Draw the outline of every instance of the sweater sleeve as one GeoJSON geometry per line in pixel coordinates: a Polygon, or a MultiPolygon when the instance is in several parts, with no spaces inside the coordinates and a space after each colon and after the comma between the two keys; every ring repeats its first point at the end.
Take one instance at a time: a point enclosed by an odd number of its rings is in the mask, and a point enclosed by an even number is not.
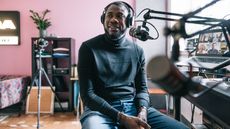
{"type": "Polygon", "coordinates": [[[147,108],[149,107],[149,96],[147,84],[147,79],[145,69],[145,59],[143,49],[140,48],[138,51],[139,51],[139,55],[138,64],[137,73],[135,79],[136,92],[136,96],[135,100],[136,99],[137,106],[139,109],[142,105],[143,106],[147,108]]]}
{"type": "Polygon", "coordinates": [[[85,106],[86,106],[92,110],[101,112],[103,114],[110,116],[112,119],[117,120],[118,110],[114,108],[102,98],[98,96],[95,92],[93,80],[95,74],[94,67],[95,64],[93,55],[90,49],[87,45],[83,43],[80,48],[79,50],[78,63],[78,70],[80,89],[80,94],[83,102],[85,106]]]}

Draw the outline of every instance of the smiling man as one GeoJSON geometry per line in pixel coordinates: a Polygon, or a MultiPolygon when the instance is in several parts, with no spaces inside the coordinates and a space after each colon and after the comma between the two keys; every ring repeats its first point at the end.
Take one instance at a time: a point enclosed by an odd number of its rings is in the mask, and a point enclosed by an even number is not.
{"type": "Polygon", "coordinates": [[[78,71],[80,86],[80,93],[85,107],[81,119],[82,129],[148,129],[152,128],[169,129],[188,129],[183,124],[169,117],[162,114],[153,108],[149,106],[149,96],[146,82],[145,61],[143,49],[133,42],[126,38],[126,30],[133,24],[134,11],[130,5],[124,2],[118,1],[119,2],[114,2],[105,7],[101,17],[101,21],[104,27],[105,33],[97,36],[84,42],[79,49],[78,71]]]}
{"type": "Polygon", "coordinates": [[[129,14],[129,12],[125,6],[117,7],[117,5],[113,4],[111,6],[107,7],[106,12],[105,11],[101,19],[102,24],[103,23],[105,31],[107,36],[113,40],[118,40],[124,37],[125,35],[125,31],[127,30],[127,26],[130,26],[125,24],[126,22],[126,18],[129,14]]]}

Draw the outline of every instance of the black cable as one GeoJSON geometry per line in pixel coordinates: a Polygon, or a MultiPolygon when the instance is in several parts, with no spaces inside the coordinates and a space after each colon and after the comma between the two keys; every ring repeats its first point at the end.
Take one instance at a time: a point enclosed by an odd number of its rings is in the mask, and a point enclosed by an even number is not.
{"type": "MultiPolygon", "coordinates": [[[[223,19],[224,19],[229,16],[230,16],[230,14],[228,14],[224,16],[223,19]]],[[[228,20],[227,18],[226,20],[228,20]]]]}
{"type": "Polygon", "coordinates": [[[139,17],[143,12],[147,10],[148,11],[152,10],[150,8],[146,8],[144,9],[139,13],[138,13],[137,17],[139,17]]]}
{"type": "Polygon", "coordinates": [[[148,24],[153,27],[156,32],[156,37],[153,38],[153,40],[155,40],[159,38],[159,32],[155,26],[151,23],[147,21],[143,20],[135,20],[135,22],[143,22],[148,24]]]}
{"type": "Polygon", "coordinates": [[[191,122],[190,120],[191,124],[194,122],[194,117],[195,109],[195,105],[193,104],[191,104],[192,108],[191,106],[191,113],[192,111],[191,118],[191,122]]]}
{"type": "MultiPolygon", "coordinates": [[[[133,22],[141,22],[145,24],[147,23],[148,24],[153,27],[157,34],[158,35],[154,38],[152,39],[155,40],[159,38],[159,32],[155,26],[151,23],[149,22],[144,18],[146,20],[136,20],[133,22]]],[[[146,8],[144,9],[139,13],[138,14],[136,17],[136,18],[140,16],[143,12],[147,10],[149,13],[151,9],[150,8],[146,8]]],[[[148,31],[150,30],[145,26],[144,28],[148,31]]],[[[146,12],[145,15],[147,14],[146,12]]]]}

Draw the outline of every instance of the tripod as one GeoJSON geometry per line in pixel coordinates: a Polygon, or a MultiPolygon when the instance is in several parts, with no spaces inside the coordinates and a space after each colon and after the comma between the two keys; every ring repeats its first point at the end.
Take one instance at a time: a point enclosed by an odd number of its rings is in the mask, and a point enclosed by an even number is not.
{"type": "Polygon", "coordinates": [[[37,98],[38,102],[37,109],[37,129],[41,128],[40,127],[40,109],[41,89],[42,79],[42,75],[45,75],[45,78],[47,81],[59,104],[62,111],[63,111],[63,109],[59,99],[55,93],[54,88],[53,90],[53,86],[50,80],[49,79],[47,74],[42,66],[42,55],[41,55],[44,50],[44,46],[45,48],[48,44],[48,41],[47,41],[42,38],[40,38],[37,43],[38,47],[39,59],[38,68],[34,75],[32,79],[32,84],[31,82],[30,89],[28,91],[27,96],[29,95],[32,88],[32,87],[37,79],[38,79],[38,85],[37,83],[38,88],[37,95],[38,93],[37,98]]]}

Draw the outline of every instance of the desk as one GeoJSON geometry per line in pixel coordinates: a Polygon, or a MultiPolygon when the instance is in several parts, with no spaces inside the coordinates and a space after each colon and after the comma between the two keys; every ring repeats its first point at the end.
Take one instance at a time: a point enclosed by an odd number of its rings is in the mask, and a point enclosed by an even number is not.
{"type": "Polygon", "coordinates": [[[215,88],[214,89],[209,92],[208,92],[202,96],[195,98],[191,96],[187,95],[185,98],[199,108],[212,119],[222,126],[227,129],[227,128],[230,129],[230,90],[227,90],[225,91],[215,88]]]}

